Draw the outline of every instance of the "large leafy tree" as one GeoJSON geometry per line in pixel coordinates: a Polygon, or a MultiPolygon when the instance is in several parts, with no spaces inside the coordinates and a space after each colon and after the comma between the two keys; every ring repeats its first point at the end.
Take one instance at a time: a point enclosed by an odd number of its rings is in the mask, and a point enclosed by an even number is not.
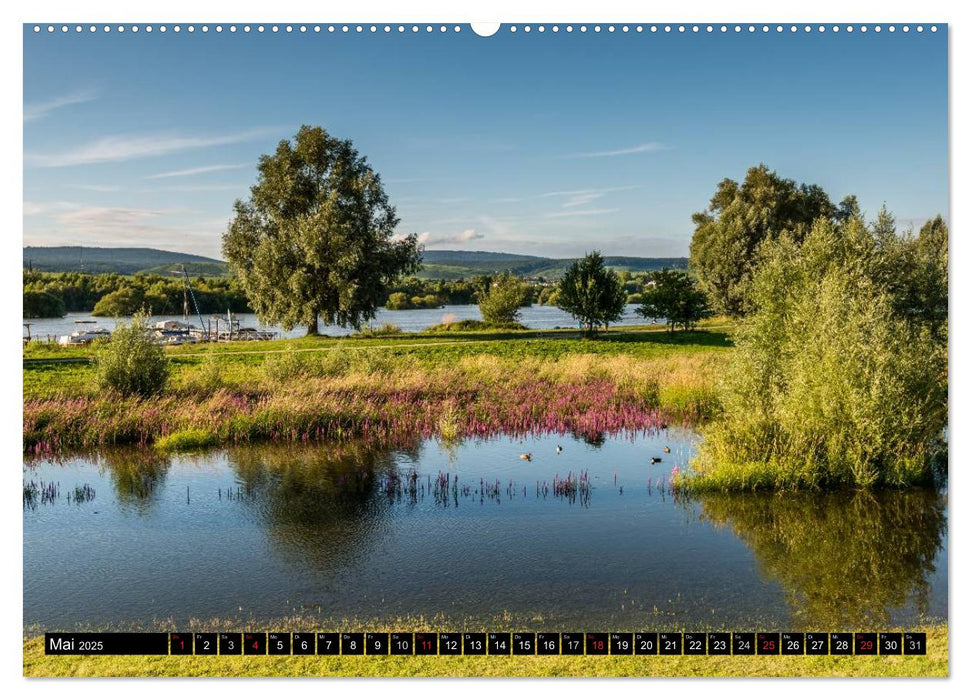
{"type": "Polygon", "coordinates": [[[814,222],[820,218],[835,221],[847,218],[858,211],[854,198],[846,198],[838,207],[833,205],[826,193],[817,185],[797,184],[794,180],[782,178],[763,164],[749,169],[742,184],[728,178],[719,183],[707,209],[692,216],[695,228],[690,248],[691,266],[715,310],[733,316],[742,316],[746,311],[746,291],[756,264],[759,246],[766,240],[773,240],[787,231],[797,242],[802,240],[814,222]]]}
{"type": "Polygon", "coordinates": [[[621,318],[626,302],[627,296],[622,283],[616,272],[606,267],[603,257],[597,250],[578,260],[574,261],[567,270],[559,285],[556,305],[576,318],[591,334],[597,327],[604,326],[621,318]]]}
{"type": "Polygon", "coordinates": [[[237,200],[234,216],[223,238],[223,252],[233,272],[240,278],[255,312],[264,322],[277,323],[287,329],[306,323],[309,336],[318,333],[318,318],[328,325],[361,327],[363,323],[374,318],[378,306],[387,298],[389,287],[403,275],[417,271],[421,258],[415,234],[396,240],[393,232],[399,221],[378,176],[348,140],[335,139],[320,127],[302,126],[293,141],[281,140],[274,154],[259,158],[259,176],[246,201],[237,200]]]}

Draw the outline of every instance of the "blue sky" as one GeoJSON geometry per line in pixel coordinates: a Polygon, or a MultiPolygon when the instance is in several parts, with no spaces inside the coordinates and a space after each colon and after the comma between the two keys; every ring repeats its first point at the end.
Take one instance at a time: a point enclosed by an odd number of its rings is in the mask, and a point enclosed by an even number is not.
{"type": "Polygon", "coordinates": [[[400,233],[418,232],[428,248],[508,251],[566,258],[595,248],[614,255],[667,256],[687,254],[693,212],[703,209],[721,178],[741,179],[748,167],[763,162],[784,176],[822,185],[835,201],[853,192],[870,215],[885,203],[905,226],[948,211],[946,30],[903,33],[664,34],[522,33],[477,37],[466,26],[461,33],[349,34],[165,33],[36,33],[24,28],[24,245],[85,245],[158,247],[217,256],[234,199],[247,196],[258,158],[305,124],[321,125],[334,135],[351,139],[381,176],[401,218],[400,233]]]}

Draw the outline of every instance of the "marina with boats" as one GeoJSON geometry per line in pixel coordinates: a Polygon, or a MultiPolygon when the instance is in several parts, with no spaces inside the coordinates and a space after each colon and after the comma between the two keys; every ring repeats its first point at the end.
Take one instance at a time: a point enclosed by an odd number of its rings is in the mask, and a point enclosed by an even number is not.
{"type": "MultiPolygon", "coordinates": [[[[277,331],[262,329],[243,324],[240,316],[227,309],[226,315],[213,315],[206,319],[201,313],[184,266],[174,272],[183,280],[183,320],[170,318],[157,320],[150,326],[158,343],[166,345],[179,345],[191,343],[272,340],[281,336],[277,331]],[[200,324],[190,323],[190,304],[200,324]]],[[[36,323],[24,321],[24,344],[34,341],[53,343],[64,346],[85,345],[111,336],[111,331],[94,319],[81,318],[74,320],[75,330],[66,334],[32,334],[32,328],[36,323]]]]}
{"type": "MultiPolygon", "coordinates": [[[[206,342],[254,341],[273,340],[279,337],[279,332],[243,325],[239,317],[230,312],[225,316],[216,315],[205,320],[199,325],[171,319],[157,321],[150,327],[158,343],[166,345],[179,345],[191,343],[206,342]]],[[[24,343],[35,341],[56,343],[63,346],[86,345],[101,339],[108,339],[111,335],[111,330],[98,325],[98,321],[91,319],[74,320],[77,328],[70,334],[38,336],[31,334],[31,323],[24,323],[25,330],[24,343]]]]}

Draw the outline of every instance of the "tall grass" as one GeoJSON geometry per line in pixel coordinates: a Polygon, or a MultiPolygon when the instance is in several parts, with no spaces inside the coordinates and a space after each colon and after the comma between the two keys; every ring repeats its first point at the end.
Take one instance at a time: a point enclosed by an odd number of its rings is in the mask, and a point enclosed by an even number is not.
{"type": "Polygon", "coordinates": [[[25,364],[23,444],[26,453],[41,454],[114,444],[146,445],[181,430],[206,430],[220,443],[338,439],[356,435],[378,437],[476,436],[502,432],[557,431],[591,434],[648,428],[668,422],[695,422],[715,416],[714,386],[729,351],[724,335],[698,333],[673,343],[667,334],[619,335],[617,340],[509,339],[492,342],[416,347],[412,338],[406,343],[384,341],[376,348],[359,341],[316,340],[316,345],[301,341],[260,344],[261,352],[228,353],[223,345],[204,352],[171,351],[172,380],[164,392],[149,399],[106,397],[88,379],[94,370],[87,364],[25,364]]]}
{"type": "Polygon", "coordinates": [[[212,446],[218,442],[217,436],[209,430],[197,428],[187,428],[164,435],[155,440],[155,448],[165,452],[180,452],[197,450],[212,446]]]}
{"type": "Polygon", "coordinates": [[[697,411],[709,401],[708,381],[701,381],[693,390],[697,398],[678,408],[660,403],[658,387],[680,374],[669,362],[658,368],[634,360],[631,368],[614,359],[607,367],[576,358],[547,362],[536,360],[519,362],[488,356],[473,358],[433,372],[384,354],[355,353],[346,370],[336,375],[322,373],[312,358],[281,357],[258,383],[221,388],[206,394],[173,393],[146,400],[136,396],[108,401],[97,395],[24,401],[24,449],[37,454],[113,444],[149,444],[167,435],[189,430],[207,431],[220,443],[338,439],[356,436],[395,440],[439,436],[447,440],[507,433],[543,432],[605,434],[655,428],[671,421],[694,421],[704,417],[697,411]]]}

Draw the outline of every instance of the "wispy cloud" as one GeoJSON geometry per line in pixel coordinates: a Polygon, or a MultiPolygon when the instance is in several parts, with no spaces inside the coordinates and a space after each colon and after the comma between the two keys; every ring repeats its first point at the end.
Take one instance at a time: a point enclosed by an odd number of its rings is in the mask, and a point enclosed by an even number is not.
{"type": "Polygon", "coordinates": [[[474,229],[467,229],[455,234],[433,234],[427,231],[423,232],[418,235],[418,241],[419,245],[432,246],[447,244],[465,243],[474,240],[478,240],[486,237],[474,229]]]}
{"type": "Polygon", "coordinates": [[[604,195],[615,192],[636,189],[636,186],[620,186],[618,187],[598,188],[564,191],[557,191],[545,193],[539,196],[546,198],[553,197],[560,197],[565,198],[561,206],[564,208],[569,208],[583,206],[603,197],[604,195]]]}
{"type": "Polygon", "coordinates": [[[24,243],[34,245],[109,245],[165,248],[218,256],[220,235],[225,229],[229,217],[213,217],[208,219],[195,216],[201,212],[179,207],[171,208],[157,208],[94,206],[85,203],[61,201],[47,202],[34,202],[24,201],[25,216],[24,243]]]}
{"type": "Polygon", "coordinates": [[[123,189],[120,185],[89,184],[72,184],[71,187],[85,191],[102,192],[106,193],[113,192],[118,192],[123,189]]]}
{"type": "Polygon", "coordinates": [[[23,203],[23,212],[25,216],[50,215],[76,210],[82,206],[74,202],[66,201],[56,201],[40,202],[25,200],[23,203]]]}
{"type": "Polygon", "coordinates": [[[64,167],[99,163],[124,161],[139,158],[160,156],[179,151],[239,143],[266,136],[278,130],[261,128],[214,136],[191,136],[172,134],[117,135],[104,137],[79,147],[58,153],[29,153],[24,156],[24,163],[38,167],[64,167]]]}
{"type": "MultiPolygon", "coordinates": [[[[172,225],[172,216],[184,215],[188,210],[180,209],[125,207],[104,207],[81,204],[61,205],[58,210],[50,212],[53,226],[45,236],[50,240],[83,241],[87,244],[96,244],[151,246],[174,246],[176,241],[188,235],[205,233],[215,235],[220,229],[211,222],[182,225],[172,225]]],[[[36,236],[40,232],[31,232],[36,236]]]]}
{"type": "Polygon", "coordinates": [[[563,202],[562,206],[565,208],[569,208],[587,205],[588,204],[604,196],[604,192],[587,191],[589,192],[577,193],[569,196],[567,200],[563,202]]]}
{"type": "Polygon", "coordinates": [[[96,98],[96,94],[92,91],[82,91],[65,95],[42,102],[27,104],[24,105],[23,121],[26,122],[44,118],[54,111],[61,108],[90,101],[96,98]]]}
{"type": "Polygon", "coordinates": [[[529,195],[504,197],[491,200],[495,203],[519,203],[548,198],[563,198],[562,207],[569,208],[584,205],[601,198],[608,193],[637,189],[638,185],[612,186],[611,187],[553,191],[529,195]]]}
{"type": "Polygon", "coordinates": [[[135,227],[165,214],[166,210],[154,209],[119,207],[96,207],[91,206],[78,208],[55,216],[56,221],[67,226],[96,230],[135,227]]]}
{"type": "Polygon", "coordinates": [[[159,179],[183,177],[222,171],[241,169],[249,166],[245,164],[222,164],[218,165],[203,166],[181,170],[164,172],[146,176],[145,179],[159,179]]]}
{"type": "Polygon", "coordinates": [[[586,209],[584,210],[574,209],[549,213],[545,214],[545,218],[583,217],[581,216],[599,216],[617,212],[621,210],[614,208],[608,208],[606,209],[586,209]]]}
{"type": "Polygon", "coordinates": [[[170,185],[154,187],[148,187],[137,191],[148,193],[169,192],[237,192],[242,196],[249,192],[250,185],[244,184],[200,184],[190,185],[187,184],[183,185],[170,185]]]}
{"type": "Polygon", "coordinates": [[[671,149],[670,147],[658,142],[649,142],[627,148],[612,150],[571,154],[569,157],[574,158],[592,158],[620,156],[662,151],[671,149]]]}

